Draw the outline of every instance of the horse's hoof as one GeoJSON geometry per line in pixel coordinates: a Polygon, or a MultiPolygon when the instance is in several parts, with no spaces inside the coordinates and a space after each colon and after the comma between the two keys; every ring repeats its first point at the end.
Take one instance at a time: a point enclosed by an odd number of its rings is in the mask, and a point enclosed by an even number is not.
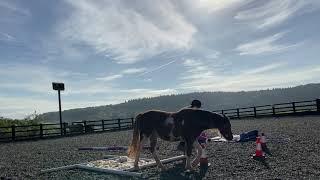
{"type": "Polygon", "coordinates": [[[187,173],[192,173],[194,170],[190,168],[187,169],[186,168],[184,172],[187,173]]]}
{"type": "Polygon", "coordinates": [[[135,171],[139,171],[140,170],[139,166],[134,166],[133,170],[135,171]]]}
{"type": "Polygon", "coordinates": [[[196,170],[199,166],[199,164],[195,164],[197,165],[193,165],[192,164],[191,169],[196,170]]]}

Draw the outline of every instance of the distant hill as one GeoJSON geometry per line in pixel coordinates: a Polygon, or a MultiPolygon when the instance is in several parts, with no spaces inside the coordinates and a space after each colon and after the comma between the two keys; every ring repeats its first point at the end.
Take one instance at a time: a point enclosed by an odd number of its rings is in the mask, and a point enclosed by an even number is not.
{"type": "MultiPolygon", "coordinates": [[[[151,109],[156,109],[168,111],[175,111],[180,109],[183,107],[188,106],[193,99],[198,99],[202,101],[203,108],[209,110],[217,110],[241,107],[264,105],[296,101],[313,100],[320,97],[320,84],[309,84],[300,86],[285,88],[280,88],[264,90],[254,91],[226,92],[200,92],[184,94],[161,96],[157,97],[136,99],[127,101],[127,102],[114,105],[110,105],[93,107],[82,108],[67,110],[63,111],[62,115],[63,117],[63,121],[67,122],[87,120],[93,120],[106,119],[119,118],[132,117],[140,112],[151,109]]],[[[58,112],[48,112],[39,116],[49,122],[58,122],[59,116],[58,112]]]]}

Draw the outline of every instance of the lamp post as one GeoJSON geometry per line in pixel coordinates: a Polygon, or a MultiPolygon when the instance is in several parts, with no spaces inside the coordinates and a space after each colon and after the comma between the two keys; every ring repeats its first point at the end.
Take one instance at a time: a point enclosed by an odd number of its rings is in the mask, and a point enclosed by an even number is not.
{"type": "Polygon", "coordinates": [[[62,91],[66,88],[64,88],[64,83],[60,83],[54,82],[52,84],[53,90],[57,90],[58,92],[59,108],[59,115],[60,123],[61,135],[63,135],[63,125],[62,121],[61,108],[61,100],[60,93],[61,89],[62,91]]]}

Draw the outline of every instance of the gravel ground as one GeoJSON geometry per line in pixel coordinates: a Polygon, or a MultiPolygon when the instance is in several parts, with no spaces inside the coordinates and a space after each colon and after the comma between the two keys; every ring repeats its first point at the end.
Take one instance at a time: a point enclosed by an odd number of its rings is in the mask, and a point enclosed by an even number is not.
{"type": "MultiPolygon", "coordinates": [[[[290,117],[236,120],[231,121],[234,134],[257,129],[267,135],[268,146],[274,156],[267,156],[266,164],[250,159],[255,150],[255,142],[235,143],[211,142],[208,147],[207,151],[211,165],[207,170],[199,171],[189,174],[185,173],[181,161],[165,165],[169,168],[166,172],[161,172],[156,168],[150,168],[141,172],[146,175],[146,179],[320,179],[320,138],[317,136],[320,131],[320,116],[307,116],[303,117],[290,117]]],[[[39,170],[55,167],[79,163],[94,160],[101,159],[109,154],[125,155],[125,152],[92,152],[78,151],[77,148],[87,146],[99,146],[128,145],[131,138],[132,131],[122,131],[120,132],[113,132],[45,140],[22,142],[0,144],[0,177],[10,177],[13,179],[128,179],[128,177],[123,177],[108,175],[86,171],[76,170],[66,170],[44,174],[39,174],[39,170]]],[[[161,158],[166,158],[172,156],[182,154],[175,150],[177,143],[171,143],[160,141],[159,143],[160,149],[159,154],[161,158]]],[[[150,153],[147,150],[141,156],[150,157],[150,153]]]]}

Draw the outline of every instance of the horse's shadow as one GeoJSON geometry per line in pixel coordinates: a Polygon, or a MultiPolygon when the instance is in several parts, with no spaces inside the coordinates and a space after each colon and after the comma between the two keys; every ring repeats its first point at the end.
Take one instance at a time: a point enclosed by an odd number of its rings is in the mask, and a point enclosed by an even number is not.
{"type": "Polygon", "coordinates": [[[209,167],[200,167],[200,170],[190,171],[192,172],[187,172],[184,167],[184,164],[177,164],[175,167],[171,168],[164,172],[161,172],[160,175],[160,180],[165,180],[172,179],[177,180],[194,179],[200,180],[204,178],[207,172],[209,167]]]}

